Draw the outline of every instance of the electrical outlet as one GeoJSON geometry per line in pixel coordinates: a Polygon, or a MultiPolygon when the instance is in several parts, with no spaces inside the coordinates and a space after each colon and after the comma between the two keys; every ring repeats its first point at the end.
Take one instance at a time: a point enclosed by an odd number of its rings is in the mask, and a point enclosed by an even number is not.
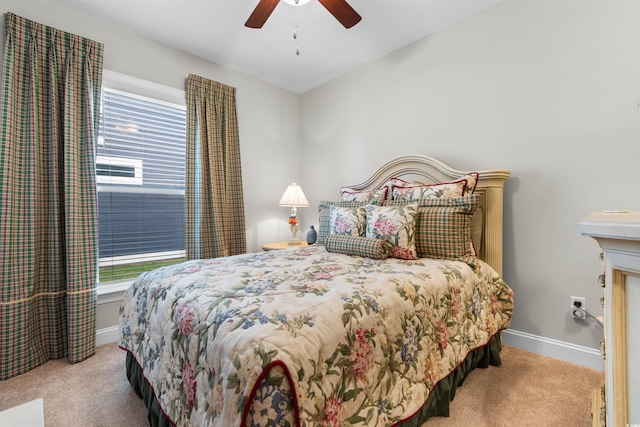
{"type": "Polygon", "coordinates": [[[577,319],[586,319],[586,315],[584,311],[581,310],[577,307],[580,307],[586,311],[586,298],[580,297],[570,296],[570,317],[577,319]]]}

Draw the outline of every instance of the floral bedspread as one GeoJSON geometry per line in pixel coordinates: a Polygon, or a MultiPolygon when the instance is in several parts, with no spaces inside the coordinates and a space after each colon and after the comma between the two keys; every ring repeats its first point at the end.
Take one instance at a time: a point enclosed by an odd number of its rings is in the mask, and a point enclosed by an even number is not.
{"type": "Polygon", "coordinates": [[[301,426],[389,426],[413,415],[425,402],[433,386],[457,367],[469,352],[487,343],[491,336],[510,325],[514,294],[491,267],[480,261],[472,265],[457,261],[388,259],[383,261],[330,253],[321,246],[241,255],[232,257],[186,262],[142,274],[125,294],[120,311],[120,346],[135,356],[167,417],[180,426],[288,425],[296,412],[301,426]]]}

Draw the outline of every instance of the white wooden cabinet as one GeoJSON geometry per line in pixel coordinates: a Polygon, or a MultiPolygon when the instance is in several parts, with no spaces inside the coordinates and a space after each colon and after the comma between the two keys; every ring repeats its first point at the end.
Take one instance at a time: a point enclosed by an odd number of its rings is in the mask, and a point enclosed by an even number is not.
{"type": "Polygon", "coordinates": [[[640,425],[640,212],[629,213],[591,213],[579,223],[579,230],[582,235],[594,238],[603,250],[605,267],[604,276],[605,348],[605,390],[606,426],[616,426],[640,425]]]}

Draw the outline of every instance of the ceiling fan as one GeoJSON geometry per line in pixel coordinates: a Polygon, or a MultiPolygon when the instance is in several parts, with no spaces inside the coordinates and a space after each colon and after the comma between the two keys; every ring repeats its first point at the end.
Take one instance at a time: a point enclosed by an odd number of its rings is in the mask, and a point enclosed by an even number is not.
{"type": "MultiPolygon", "coordinates": [[[[346,28],[351,28],[361,20],[361,16],[344,0],[317,0],[346,28]]],[[[260,0],[258,4],[244,25],[250,28],[262,28],[262,27],[280,1],[281,0],[260,0]]],[[[293,5],[306,3],[308,1],[300,0],[284,0],[293,5]]]]}

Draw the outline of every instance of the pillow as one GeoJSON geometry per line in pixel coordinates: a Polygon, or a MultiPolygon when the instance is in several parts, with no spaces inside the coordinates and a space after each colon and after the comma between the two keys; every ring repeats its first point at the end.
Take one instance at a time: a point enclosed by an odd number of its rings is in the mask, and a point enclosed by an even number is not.
{"type": "Polygon", "coordinates": [[[470,195],[474,193],[479,179],[479,173],[477,172],[471,172],[461,178],[467,181],[467,185],[465,188],[463,196],[464,195],[470,195]]]}
{"type": "Polygon", "coordinates": [[[395,200],[412,201],[420,199],[433,198],[451,198],[464,196],[463,195],[468,184],[466,178],[449,183],[444,183],[424,185],[415,185],[400,187],[394,185],[392,192],[392,199],[395,200]]]}
{"type": "Polygon", "coordinates": [[[366,205],[366,237],[373,238],[377,238],[388,241],[392,246],[392,252],[390,256],[403,259],[416,259],[415,232],[415,218],[418,207],[418,203],[413,203],[395,206],[386,206],[366,205]]]}
{"type": "Polygon", "coordinates": [[[378,204],[385,200],[387,195],[387,187],[373,190],[363,191],[358,191],[348,187],[343,187],[340,189],[342,201],[358,201],[363,202],[374,203],[378,204]]]}
{"type": "Polygon", "coordinates": [[[364,207],[340,207],[334,205],[330,207],[330,229],[329,234],[346,234],[354,236],[359,236],[364,235],[366,220],[366,212],[364,207]]]}
{"type": "Polygon", "coordinates": [[[339,202],[321,201],[318,208],[319,212],[319,226],[317,231],[318,233],[316,245],[324,245],[326,239],[330,232],[330,207],[334,205],[342,207],[356,207],[360,206],[364,207],[367,203],[366,202],[348,201],[339,202]]]}
{"type": "Polygon", "coordinates": [[[402,187],[411,186],[412,184],[399,178],[391,178],[379,187],[386,190],[386,199],[391,201],[392,197],[392,193],[393,187],[397,187],[401,188],[402,187]]]}
{"type": "MultiPolygon", "coordinates": [[[[433,199],[422,199],[417,202],[419,207],[416,217],[415,243],[418,257],[459,260],[469,256],[475,256],[476,252],[471,237],[471,219],[475,212],[480,200],[480,195],[474,195],[455,198],[433,199]]],[[[387,206],[402,204],[402,201],[387,201],[387,206]]]]}
{"type": "Polygon", "coordinates": [[[384,260],[388,257],[392,250],[391,244],[387,241],[375,238],[370,238],[362,236],[355,236],[344,234],[330,234],[326,240],[326,250],[329,252],[341,253],[347,255],[365,257],[375,259],[380,259],[384,260]]]}
{"type": "Polygon", "coordinates": [[[474,248],[474,253],[478,254],[481,247],[482,247],[483,227],[483,213],[482,208],[479,203],[476,209],[471,218],[470,225],[471,240],[474,248]]]}

